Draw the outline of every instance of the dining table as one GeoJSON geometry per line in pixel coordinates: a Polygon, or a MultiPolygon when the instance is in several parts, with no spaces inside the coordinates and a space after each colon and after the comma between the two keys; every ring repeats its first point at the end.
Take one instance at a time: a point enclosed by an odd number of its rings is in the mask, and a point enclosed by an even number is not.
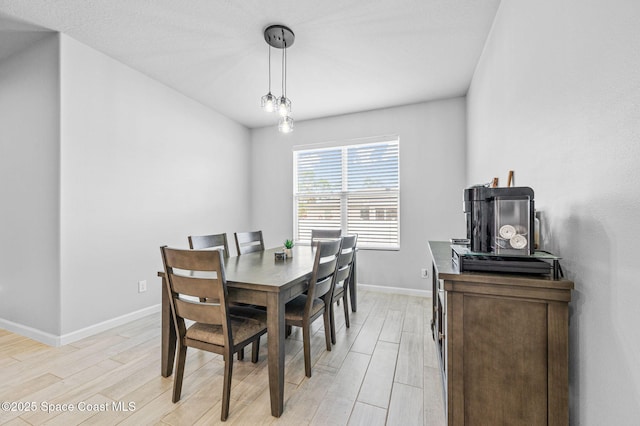
{"type": "MultiPolygon", "coordinates": [[[[315,247],[298,245],[293,247],[292,256],[284,259],[276,258],[276,252],[283,252],[281,247],[226,258],[224,263],[229,301],[266,307],[267,317],[269,390],[272,416],[279,417],[283,413],[284,401],[285,317],[285,304],[306,291],[313,267],[315,247]]],[[[162,278],[161,373],[165,378],[172,374],[176,347],[176,335],[170,305],[170,295],[166,284],[164,271],[159,271],[158,276],[162,278]]],[[[350,278],[349,287],[353,311],[355,311],[356,279],[355,264],[350,278]]]]}

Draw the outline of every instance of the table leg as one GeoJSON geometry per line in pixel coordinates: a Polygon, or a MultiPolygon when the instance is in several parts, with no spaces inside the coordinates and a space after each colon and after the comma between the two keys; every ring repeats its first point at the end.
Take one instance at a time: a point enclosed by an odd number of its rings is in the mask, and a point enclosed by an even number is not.
{"type": "Polygon", "coordinates": [[[162,317],[161,322],[161,374],[164,378],[170,376],[172,373],[174,361],[176,344],[176,334],[171,311],[168,291],[164,275],[162,275],[162,305],[161,313],[162,317]]]}
{"type": "Polygon", "coordinates": [[[348,288],[351,307],[352,312],[357,312],[357,291],[356,287],[357,281],[357,251],[354,256],[351,273],[349,277],[348,288]]]}
{"type": "Polygon", "coordinates": [[[267,324],[268,346],[268,362],[269,384],[271,407],[271,414],[276,417],[280,417],[283,411],[284,389],[284,364],[285,352],[284,348],[285,330],[285,323],[284,319],[285,309],[284,301],[279,293],[273,293],[269,292],[267,296],[267,324]]]}

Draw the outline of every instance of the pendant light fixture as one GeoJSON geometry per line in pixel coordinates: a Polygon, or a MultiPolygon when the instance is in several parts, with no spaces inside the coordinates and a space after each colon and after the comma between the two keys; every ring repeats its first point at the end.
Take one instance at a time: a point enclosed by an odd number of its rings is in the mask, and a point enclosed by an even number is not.
{"type": "Polygon", "coordinates": [[[269,46],[269,89],[268,94],[262,97],[261,103],[264,110],[268,112],[277,111],[280,116],[278,126],[278,130],[283,133],[290,133],[293,129],[293,120],[291,116],[291,102],[286,95],[286,79],[287,75],[286,60],[286,54],[287,48],[291,47],[295,39],[294,33],[286,26],[277,24],[267,27],[264,32],[264,36],[265,40],[269,46]],[[271,46],[282,50],[282,69],[281,73],[282,79],[282,94],[278,99],[271,94],[271,46]]]}
{"type": "Polygon", "coordinates": [[[267,112],[275,112],[278,100],[271,92],[271,46],[269,46],[268,56],[269,72],[268,70],[269,82],[268,86],[269,88],[268,93],[261,98],[261,108],[267,112]]]}

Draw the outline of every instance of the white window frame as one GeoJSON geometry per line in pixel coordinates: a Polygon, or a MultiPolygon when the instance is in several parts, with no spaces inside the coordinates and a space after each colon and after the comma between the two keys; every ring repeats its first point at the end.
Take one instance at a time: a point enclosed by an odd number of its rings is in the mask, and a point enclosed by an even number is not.
{"type": "MultiPolygon", "coordinates": [[[[322,193],[313,193],[314,196],[327,196],[336,197],[339,195],[340,201],[340,224],[343,234],[348,234],[348,198],[349,194],[357,194],[357,191],[348,191],[347,169],[348,165],[346,152],[349,148],[355,145],[371,145],[389,143],[396,143],[398,147],[398,189],[391,192],[397,195],[397,230],[396,243],[387,243],[379,244],[363,242],[359,240],[358,245],[359,249],[380,250],[389,250],[394,251],[400,249],[400,220],[401,216],[400,207],[400,144],[398,135],[385,135],[382,136],[316,144],[301,145],[293,146],[293,233],[296,243],[303,245],[310,244],[310,240],[299,240],[298,233],[298,198],[305,195],[298,192],[298,160],[297,152],[320,150],[325,150],[341,148],[342,152],[342,188],[339,194],[334,192],[322,193]]],[[[376,195],[376,192],[366,192],[366,194],[376,195]]],[[[388,190],[383,193],[390,194],[388,190]]]]}

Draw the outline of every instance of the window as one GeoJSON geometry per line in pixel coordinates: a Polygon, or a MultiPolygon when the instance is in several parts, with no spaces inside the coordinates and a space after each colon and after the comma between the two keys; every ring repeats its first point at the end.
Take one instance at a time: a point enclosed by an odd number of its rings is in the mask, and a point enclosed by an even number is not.
{"type": "Polygon", "coordinates": [[[294,148],[294,237],[297,242],[310,242],[311,229],[341,228],[344,234],[358,234],[358,246],[362,248],[385,249],[399,249],[399,141],[397,136],[347,143],[341,146],[334,145],[311,149],[294,148]]]}

